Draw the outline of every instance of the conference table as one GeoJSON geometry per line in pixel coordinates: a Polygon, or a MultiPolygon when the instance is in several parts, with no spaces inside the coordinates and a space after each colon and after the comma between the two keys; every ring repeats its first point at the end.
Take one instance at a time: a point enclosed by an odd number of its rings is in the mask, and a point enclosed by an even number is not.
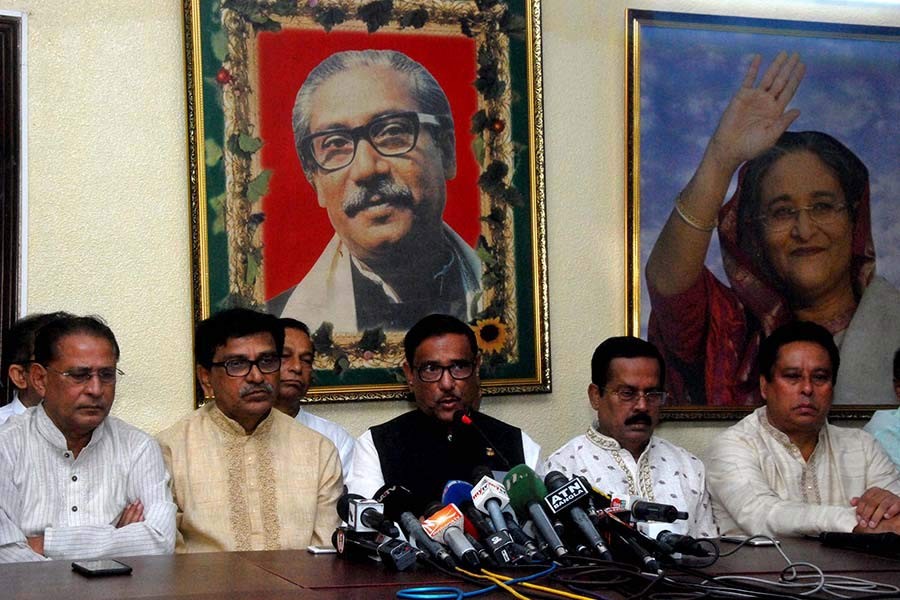
{"type": "MultiPolygon", "coordinates": [[[[304,550],[216,553],[158,556],[123,557],[119,559],[134,568],[132,575],[97,578],[87,578],[72,571],[68,560],[0,565],[0,598],[53,600],[196,599],[254,600],[329,599],[345,600],[394,598],[398,590],[423,585],[450,586],[469,591],[479,588],[425,567],[401,573],[388,572],[378,564],[345,560],[332,555],[312,555],[304,550]]],[[[900,560],[822,546],[817,541],[783,540],[782,547],[791,560],[812,562],[827,573],[852,575],[884,583],[900,584],[900,560]]],[[[708,575],[740,574],[773,579],[787,564],[772,547],[744,547],[736,554],[721,558],[714,566],[701,570],[708,575]]],[[[502,592],[494,592],[489,598],[512,597],[502,592]]],[[[728,544],[722,544],[723,552],[732,549],[728,544]]],[[[529,590],[520,590],[528,597],[529,590]]]]}

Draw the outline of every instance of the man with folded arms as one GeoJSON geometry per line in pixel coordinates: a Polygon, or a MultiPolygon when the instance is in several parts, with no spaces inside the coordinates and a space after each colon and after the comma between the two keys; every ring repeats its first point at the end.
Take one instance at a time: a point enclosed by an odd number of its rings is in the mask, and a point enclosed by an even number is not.
{"type": "Polygon", "coordinates": [[[118,371],[119,348],[111,329],[97,318],[67,315],[43,326],[37,335],[30,375],[43,403],[0,428],[0,562],[10,562],[172,553],[175,544],[175,507],[168,488],[169,479],[158,444],[150,436],[108,414],[114,399],[118,371]]]}
{"type": "Polygon", "coordinates": [[[900,533],[900,474],[871,435],[863,430],[837,427],[827,423],[840,359],[832,334],[816,323],[796,321],[776,329],[759,347],[760,390],[766,404],[717,437],[706,451],[708,478],[716,518],[723,536],[738,533],[784,536],[815,535],[825,531],[868,533],[887,532],[900,533]]]}
{"type": "Polygon", "coordinates": [[[522,430],[479,412],[481,397],[479,371],[481,360],[474,332],[467,324],[450,315],[432,314],[417,322],[404,337],[405,360],[403,370],[417,408],[380,425],[368,429],[357,442],[348,483],[349,490],[370,499],[385,483],[407,487],[412,493],[413,512],[420,515],[429,502],[441,499],[443,487],[449,480],[470,480],[475,467],[484,466],[501,473],[520,463],[536,468],[541,448],[522,430]],[[465,411],[471,421],[470,425],[454,422],[454,413],[465,411]]]}
{"type": "Polygon", "coordinates": [[[574,438],[549,457],[545,471],[557,470],[570,477],[584,475],[595,488],[607,494],[638,497],[644,500],[673,505],[689,514],[689,519],[668,524],[666,528],[674,532],[699,537],[713,537],[717,535],[702,462],[686,450],[653,434],[659,420],[660,406],[665,400],[664,383],[665,369],[662,356],[654,345],[635,337],[610,337],[596,348],[591,361],[591,381],[587,390],[591,405],[598,417],[585,434],[574,438]]]}
{"type": "Polygon", "coordinates": [[[342,489],[341,466],[335,446],[319,433],[299,425],[289,416],[272,408],[279,385],[284,329],[274,316],[236,307],[216,314],[198,324],[195,336],[196,375],[208,401],[193,413],[158,435],[166,463],[172,475],[174,500],[178,506],[178,532],[176,552],[298,549],[313,545],[329,544],[334,529],[339,523],[335,506],[342,489]]]}

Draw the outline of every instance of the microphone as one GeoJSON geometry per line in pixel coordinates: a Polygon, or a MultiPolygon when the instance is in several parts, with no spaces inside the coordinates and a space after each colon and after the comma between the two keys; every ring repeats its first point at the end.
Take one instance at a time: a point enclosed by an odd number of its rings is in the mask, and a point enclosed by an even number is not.
{"type": "Polygon", "coordinates": [[[821,532],[818,537],[821,543],[827,546],[852,549],[888,557],[900,557],[900,535],[891,532],[873,533],[821,532]]]}
{"type": "Polygon", "coordinates": [[[658,533],[656,540],[665,551],[669,553],[678,553],[690,555],[701,557],[708,557],[709,553],[698,540],[688,535],[674,533],[668,530],[665,530],[658,533]]]}
{"type": "Polygon", "coordinates": [[[545,504],[553,514],[566,514],[580,531],[589,544],[603,560],[612,560],[612,555],[585,511],[579,505],[588,499],[590,494],[586,485],[578,477],[568,480],[565,475],[558,471],[552,471],[545,476],[545,484],[549,492],[545,498],[545,504]]]}
{"type": "Polygon", "coordinates": [[[399,521],[401,526],[411,540],[415,541],[417,547],[421,549],[448,569],[455,569],[456,565],[450,553],[426,534],[415,515],[408,510],[413,501],[412,493],[406,488],[398,485],[385,485],[375,493],[375,499],[384,504],[385,514],[393,520],[399,521]]]}
{"type": "Polygon", "coordinates": [[[369,532],[378,532],[392,538],[400,537],[400,532],[393,522],[384,517],[384,504],[374,500],[368,500],[357,494],[346,493],[339,498],[336,506],[339,517],[354,531],[362,533],[369,532]]]}
{"type": "Polygon", "coordinates": [[[509,498],[505,487],[493,478],[493,472],[485,466],[478,466],[473,471],[473,488],[471,494],[471,499],[475,507],[480,511],[488,514],[495,530],[499,531],[507,529],[506,523],[502,511],[509,503],[509,498]]]}
{"type": "Polygon", "coordinates": [[[512,512],[503,511],[503,515],[509,531],[515,543],[522,547],[526,556],[534,562],[541,562],[546,560],[546,557],[537,546],[532,538],[526,533],[516,520],[512,512]]]}
{"type": "Polygon", "coordinates": [[[688,512],[679,511],[676,506],[647,501],[637,496],[621,495],[614,495],[610,497],[610,508],[629,511],[633,520],[640,521],[658,521],[671,523],[677,520],[686,520],[689,516],[688,512]]]}
{"type": "Polygon", "coordinates": [[[514,541],[507,527],[502,509],[508,505],[508,496],[505,489],[500,483],[493,479],[493,473],[485,465],[473,469],[473,480],[477,482],[473,487],[471,494],[472,503],[478,510],[489,515],[491,523],[495,532],[487,537],[485,541],[497,558],[498,562],[505,563],[516,562],[522,558],[521,554],[513,547],[514,541]]]}
{"type": "Polygon", "coordinates": [[[632,537],[625,535],[621,535],[619,539],[637,556],[648,572],[660,573],[659,565],[655,558],[636,540],[632,537]]]}
{"type": "MultiPolygon", "coordinates": [[[[477,539],[472,535],[467,532],[465,534],[466,538],[475,550],[480,561],[487,566],[497,566],[497,564],[493,557],[477,539]]],[[[466,523],[468,523],[468,519],[466,519],[466,523]]]]}
{"type": "Polygon", "coordinates": [[[453,423],[458,427],[464,429],[469,428],[475,431],[484,442],[492,449],[496,456],[500,459],[507,470],[513,466],[506,458],[499,449],[475,423],[467,410],[459,409],[453,413],[453,423]]]}
{"type": "Polygon", "coordinates": [[[526,465],[517,465],[508,472],[504,479],[504,484],[508,492],[511,507],[522,517],[528,515],[540,535],[558,558],[569,552],[551,523],[542,506],[543,497],[547,495],[547,488],[534,471],[526,465]]]}
{"type": "Polygon", "coordinates": [[[432,540],[449,546],[455,557],[460,560],[468,567],[472,569],[480,569],[480,562],[476,551],[465,535],[463,529],[464,518],[462,512],[453,504],[442,506],[438,503],[431,503],[425,514],[431,512],[430,516],[422,523],[422,527],[425,532],[432,540]]]}
{"type": "Polygon", "coordinates": [[[378,559],[391,570],[402,571],[409,569],[415,564],[420,552],[407,543],[400,540],[388,538],[380,543],[374,539],[347,528],[339,527],[333,532],[332,543],[340,557],[352,560],[374,560],[378,559]]]}
{"type": "Polygon", "coordinates": [[[454,503],[462,511],[465,517],[467,531],[478,538],[483,538],[496,532],[494,527],[484,515],[473,506],[472,495],[473,486],[469,483],[461,480],[450,480],[445,485],[441,501],[443,505],[454,503]]]}

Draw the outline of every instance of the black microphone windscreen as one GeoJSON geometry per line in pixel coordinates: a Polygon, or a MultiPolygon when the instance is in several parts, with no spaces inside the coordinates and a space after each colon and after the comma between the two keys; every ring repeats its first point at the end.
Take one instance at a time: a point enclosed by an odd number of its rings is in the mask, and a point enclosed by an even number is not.
{"type": "Polygon", "coordinates": [[[555,491],[563,486],[568,482],[568,478],[562,473],[558,471],[551,471],[546,474],[544,481],[546,488],[550,491],[555,491]]]}
{"type": "Polygon", "coordinates": [[[360,494],[344,493],[338,500],[336,506],[337,513],[341,520],[348,523],[349,513],[349,504],[351,499],[364,499],[360,494]]]}
{"type": "Polygon", "coordinates": [[[394,484],[386,484],[377,490],[372,498],[384,505],[384,516],[393,521],[398,521],[402,513],[407,512],[413,512],[415,502],[412,494],[410,490],[403,486],[394,484]]]}

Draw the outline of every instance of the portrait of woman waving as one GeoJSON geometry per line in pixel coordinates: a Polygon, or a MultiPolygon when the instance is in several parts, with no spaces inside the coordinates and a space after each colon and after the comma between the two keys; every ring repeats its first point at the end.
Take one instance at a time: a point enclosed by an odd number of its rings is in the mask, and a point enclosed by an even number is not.
{"type": "Polygon", "coordinates": [[[835,392],[834,404],[872,405],[894,402],[890,386],[892,353],[900,344],[900,292],[877,274],[871,227],[868,170],[856,154],[832,136],[818,131],[787,131],[800,112],[788,107],[804,76],[805,67],[797,54],[780,53],[760,75],[762,59],[756,55],[719,121],[695,173],[674,202],[673,209],[651,251],[645,271],[651,303],[648,338],[662,349],[667,362],[667,385],[675,403],[714,406],[752,406],[760,403],[757,353],[760,340],[783,323],[796,319],[814,321],[829,329],[842,352],[835,392]],[[704,265],[712,235],[717,229],[727,283],[720,280],[704,265]],[[738,173],[737,190],[727,202],[725,197],[734,174],[738,173]]]}

